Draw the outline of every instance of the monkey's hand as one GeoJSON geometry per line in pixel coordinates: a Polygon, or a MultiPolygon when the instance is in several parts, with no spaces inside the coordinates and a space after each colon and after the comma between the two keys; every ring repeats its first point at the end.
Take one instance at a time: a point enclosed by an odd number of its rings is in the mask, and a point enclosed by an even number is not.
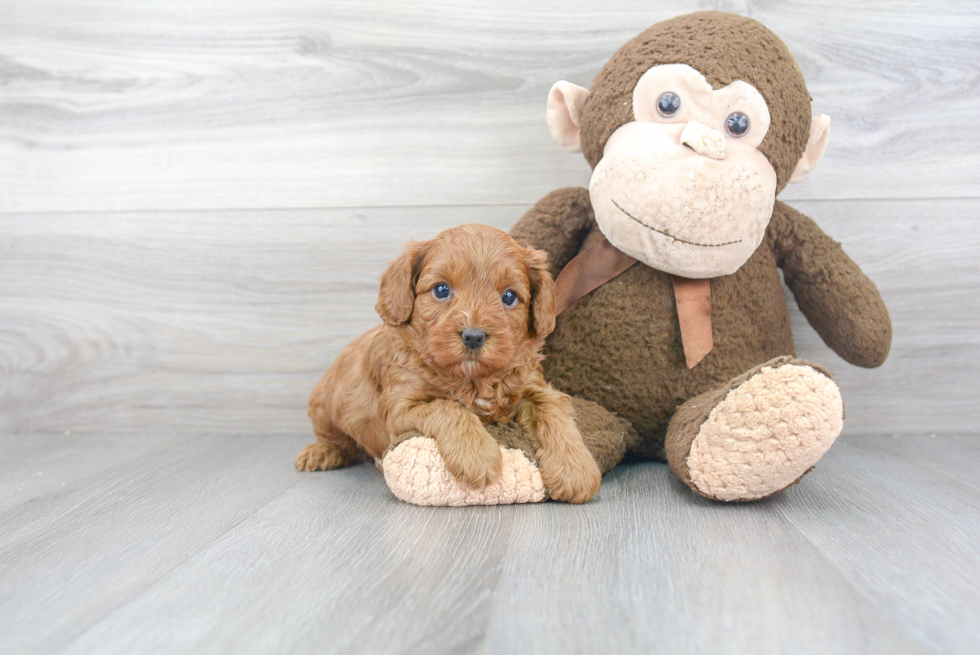
{"type": "Polygon", "coordinates": [[[828,346],[849,363],[868,368],[880,366],[886,359],[891,345],[892,327],[887,309],[875,285],[843,250],[840,245],[825,234],[814,221],[781,202],[777,202],[770,226],[777,261],[784,270],[784,278],[803,314],[828,346]]]}

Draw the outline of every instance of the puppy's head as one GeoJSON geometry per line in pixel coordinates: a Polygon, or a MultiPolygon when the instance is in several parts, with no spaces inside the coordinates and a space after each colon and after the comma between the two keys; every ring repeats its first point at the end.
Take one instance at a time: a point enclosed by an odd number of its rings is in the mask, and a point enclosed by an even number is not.
{"type": "Polygon", "coordinates": [[[536,352],[555,325],[555,299],[554,284],[547,270],[546,252],[525,249],[503,231],[484,225],[471,224],[450,229],[427,241],[409,243],[401,256],[391,263],[383,275],[376,309],[386,324],[411,329],[413,343],[427,364],[444,374],[459,378],[477,379],[493,375],[514,367],[529,352],[536,352]]]}

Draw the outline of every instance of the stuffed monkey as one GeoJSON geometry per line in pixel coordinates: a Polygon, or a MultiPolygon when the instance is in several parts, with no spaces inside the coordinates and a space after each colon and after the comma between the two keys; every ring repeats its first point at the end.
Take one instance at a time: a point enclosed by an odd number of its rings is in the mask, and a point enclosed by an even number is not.
{"type": "MultiPolygon", "coordinates": [[[[583,153],[593,170],[589,188],[565,188],[546,195],[510,231],[522,245],[547,251],[558,288],[560,316],[546,347],[545,376],[553,386],[573,396],[583,434],[608,471],[623,455],[666,459],[678,477],[696,493],[719,501],[750,501],[770,496],[799,481],[830,447],[842,429],[844,402],[827,369],[797,358],[778,269],[804,315],[825,342],[846,361],[862,367],[880,367],[891,348],[891,320],[876,287],[814,221],[775,198],[787,183],[800,181],[818,163],[828,143],[830,118],[811,115],[810,98],[799,68],[784,43],[758,21],[732,14],[702,11],[658,23],[621,47],[597,75],[590,90],[562,81],[552,86],[547,107],[548,128],[565,150],[583,153]]],[[[425,495],[424,484],[415,486],[402,457],[401,474],[387,480],[396,495],[412,503],[425,495]]],[[[533,449],[514,450],[532,454],[507,480],[533,475],[533,449]]],[[[469,504],[458,490],[441,495],[435,504],[469,504]]],[[[524,498],[499,495],[475,502],[520,502],[524,498]]]]}

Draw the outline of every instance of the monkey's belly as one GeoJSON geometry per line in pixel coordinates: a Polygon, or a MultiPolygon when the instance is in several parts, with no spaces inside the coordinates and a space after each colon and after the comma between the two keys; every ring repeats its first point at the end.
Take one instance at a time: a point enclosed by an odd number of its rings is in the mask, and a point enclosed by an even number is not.
{"type": "Polygon", "coordinates": [[[722,385],[747,370],[780,355],[795,355],[788,313],[775,261],[765,242],[736,274],[711,280],[713,349],[693,370],[686,367],[670,276],[640,263],[580,300],[558,318],[556,330],[548,339],[544,368],[547,380],[566,393],[596,402],[630,421],[642,437],[636,454],[662,458],[667,423],[677,407],[691,397],[722,385]]]}

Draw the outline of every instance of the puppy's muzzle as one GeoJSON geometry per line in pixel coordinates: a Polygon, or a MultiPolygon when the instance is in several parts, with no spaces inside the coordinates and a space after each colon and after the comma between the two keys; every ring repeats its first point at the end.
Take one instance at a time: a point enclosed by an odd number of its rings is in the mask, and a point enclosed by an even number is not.
{"type": "Polygon", "coordinates": [[[466,348],[470,350],[476,350],[483,346],[487,336],[485,331],[475,328],[466,328],[461,333],[461,337],[466,348]]]}

